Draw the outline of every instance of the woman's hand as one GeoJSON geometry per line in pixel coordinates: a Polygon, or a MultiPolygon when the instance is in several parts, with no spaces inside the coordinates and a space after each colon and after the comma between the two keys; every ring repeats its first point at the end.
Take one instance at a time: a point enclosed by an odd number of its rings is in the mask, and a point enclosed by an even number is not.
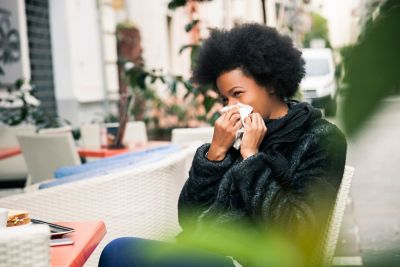
{"type": "Polygon", "coordinates": [[[216,161],[224,159],[228,150],[229,150],[232,145],[234,141],[236,136],[236,132],[241,128],[242,124],[240,120],[240,116],[239,109],[235,107],[224,113],[216,120],[214,128],[214,132],[211,144],[208,152],[207,157],[210,160],[216,161]]]}
{"type": "Polygon", "coordinates": [[[259,152],[259,147],[267,132],[267,128],[264,121],[259,113],[251,113],[245,120],[245,131],[242,140],[240,150],[242,156],[244,160],[251,156],[259,152]]]}

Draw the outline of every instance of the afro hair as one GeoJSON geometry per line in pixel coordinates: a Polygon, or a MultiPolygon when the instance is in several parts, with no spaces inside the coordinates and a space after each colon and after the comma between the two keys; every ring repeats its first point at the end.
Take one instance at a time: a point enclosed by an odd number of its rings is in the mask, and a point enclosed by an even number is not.
{"type": "Polygon", "coordinates": [[[290,38],[279,34],[276,29],[262,25],[253,23],[251,24],[244,24],[229,30],[212,30],[209,38],[205,40],[200,49],[194,71],[193,70],[192,81],[201,85],[211,85],[216,89],[216,81],[219,76],[225,72],[239,68],[248,76],[254,78],[258,84],[267,88],[273,88],[276,94],[283,99],[294,96],[301,80],[305,76],[304,61],[301,56],[301,52],[294,47],[290,38]]]}

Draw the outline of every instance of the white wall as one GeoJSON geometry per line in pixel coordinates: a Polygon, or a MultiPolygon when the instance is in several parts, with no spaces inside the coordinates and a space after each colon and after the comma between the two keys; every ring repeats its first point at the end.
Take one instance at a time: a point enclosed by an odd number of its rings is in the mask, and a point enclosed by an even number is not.
{"type": "MultiPolygon", "coordinates": [[[[126,19],[137,25],[141,33],[144,59],[148,68],[160,68],[170,73],[183,75],[187,77],[190,75],[190,59],[189,50],[178,56],[179,49],[183,46],[190,43],[190,38],[189,34],[185,32],[184,27],[189,21],[189,15],[186,7],[180,7],[173,11],[169,11],[167,7],[168,0],[125,0],[127,14],[123,15],[118,12],[117,17],[118,23],[126,19]],[[171,43],[168,45],[168,35],[167,18],[168,14],[172,19],[171,24],[171,43]],[[172,62],[169,62],[169,52],[171,56],[172,62]]],[[[244,22],[262,22],[262,17],[261,4],[259,0],[213,0],[215,1],[199,3],[199,16],[201,20],[203,30],[208,27],[229,28],[233,26],[233,20],[238,19],[244,22]]],[[[202,37],[207,38],[207,30],[202,31],[202,37]]]]}
{"type": "MultiPolygon", "coordinates": [[[[69,0],[67,1],[49,0],[50,25],[53,57],[54,79],[55,91],[59,116],[69,120],[76,125],[90,121],[97,117],[99,120],[99,113],[104,113],[105,85],[104,75],[110,76],[104,68],[102,43],[99,13],[96,0],[69,0]]],[[[108,81],[107,85],[113,83],[108,81]]]]}
{"type": "Polygon", "coordinates": [[[327,0],[314,0],[318,4],[322,5],[321,13],[328,21],[329,35],[331,43],[333,47],[340,47],[346,45],[355,41],[355,32],[357,25],[354,21],[354,17],[352,15],[352,10],[357,8],[360,0],[337,0],[333,1],[327,0]]]}
{"type": "Polygon", "coordinates": [[[2,27],[4,34],[8,34],[13,29],[18,31],[19,36],[19,42],[20,48],[19,53],[20,57],[18,61],[11,62],[6,64],[1,60],[0,63],[5,75],[0,77],[1,82],[5,84],[13,84],[18,79],[22,78],[26,80],[30,80],[30,72],[29,51],[27,37],[27,30],[25,10],[25,5],[23,0],[1,0],[0,7],[6,12],[10,12],[7,14],[0,14],[0,20],[1,22],[0,27],[2,27]]]}
{"type": "Polygon", "coordinates": [[[166,22],[167,8],[166,6],[168,1],[160,0],[125,0],[128,15],[128,19],[137,25],[140,31],[142,39],[143,53],[147,66],[154,68],[161,68],[165,69],[168,65],[167,60],[167,45],[165,42],[167,39],[166,22]]]}

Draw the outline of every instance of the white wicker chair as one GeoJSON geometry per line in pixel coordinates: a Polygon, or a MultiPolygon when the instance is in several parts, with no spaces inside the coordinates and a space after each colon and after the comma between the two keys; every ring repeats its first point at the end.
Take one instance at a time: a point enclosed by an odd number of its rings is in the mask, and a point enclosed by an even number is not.
{"type": "Polygon", "coordinates": [[[26,226],[12,227],[0,229],[0,267],[18,266],[25,267],[45,267],[50,266],[50,251],[49,244],[50,234],[49,227],[45,225],[36,225],[32,226],[26,226]]]}
{"type": "Polygon", "coordinates": [[[123,141],[124,144],[134,143],[138,142],[139,143],[147,143],[148,139],[146,130],[146,126],[144,122],[142,121],[128,121],[126,125],[123,141]]]}
{"type": "Polygon", "coordinates": [[[195,147],[189,147],[173,154],[158,162],[128,170],[123,170],[117,174],[112,174],[84,180],[51,188],[8,197],[0,199],[0,206],[11,208],[28,210],[33,218],[41,219],[47,221],[71,221],[100,220],[104,221],[107,229],[107,234],[88,261],[87,266],[96,266],[101,252],[105,245],[115,238],[126,236],[135,236],[144,238],[163,239],[174,236],[180,230],[177,218],[177,203],[180,191],[187,176],[184,172],[188,155],[192,155],[195,147]]]}
{"type": "MultiPolygon", "coordinates": [[[[199,128],[176,128],[172,130],[171,137],[171,142],[176,144],[185,145],[189,145],[187,144],[193,145],[197,144],[197,147],[205,143],[211,143],[213,135],[214,129],[213,127],[201,127],[199,128]]],[[[187,171],[189,171],[192,164],[192,162],[195,153],[193,153],[187,162],[185,169],[187,171]]]]}
{"type": "Polygon", "coordinates": [[[56,134],[72,132],[72,127],[67,125],[67,126],[60,127],[54,128],[44,128],[39,130],[39,134],[56,134]]]}
{"type": "Polygon", "coordinates": [[[173,143],[182,144],[186,144],[195,141],[199,141],[203,143],[211,143],[212,138],[214,129],[213,127],[203,127],[201,128],[176,128],[172,130],[171,137],[171,142],[173,143]]]}
{"type": "MultiPolygon", "coordinates": [[[[0,181],[13,181],[27,178],[28,172],[26,164],[22,155],[17,155],[10,158],[0,160],[0,181]]],[[[24,125],[16,127],[2,126],[0,128],[0,148],[4,148],[15,147],[19,146],[16,135],[22,133],[35,134],[35,125],[24,125]]]]}
{"type": "Polygon", "coordinates": [[[336,247],[340,229],[342,223],[347,201],[349,194],[353,176],[354,172],[354,167],[346,166],[342,180],[335,203],[332,213],[327,225],[325,233],[322,240],[322,244],[319,250],[316,251],[315,258],[315,266],[329,267],[331,266],[336,247]]]}
{"type": "Polygon", "coordinates": [[[64,166],[77,165],[81,164],[81,162],[71,132],[63,132],[65,133],[47,134],[19,134],[17,137],[19,143],[30,175],[33,183],[37,183],[54,177],[54,171],[59,168],[64,166]]]}
{"type": "Polygon", "coordinates": [[[98,124],[85,124],[81,126],[80,127],[81,141],[80,145],[85,148],[93,149],[97,149],[101,147],[101,142],[102,144],[101,137],[101,126],[98,124]]]}

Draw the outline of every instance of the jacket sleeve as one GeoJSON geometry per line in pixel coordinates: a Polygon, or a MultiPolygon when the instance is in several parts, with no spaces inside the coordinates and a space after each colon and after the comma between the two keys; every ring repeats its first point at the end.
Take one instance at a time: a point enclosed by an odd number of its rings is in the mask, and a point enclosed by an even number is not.
{"type": "Polygon", "coordinates": [[[218,190],[219,184],[223,176],[232,165],[234,161],[234,159],[231,153],[227,153],[226,157],[221,161],[209,161],[206,157],[210,144],[204,144],[196,151],[189,174],[189,177],[184,185],[179,198],[178,207],[178,214],[179,222],[183,228],[183,225],[189,220],[197,218],[201,212],[208,208],[209,205],[214,202],[218,190]]]}
{"type": "Polygon", "coordinates": [[[299,239],[305,234],[315,233],[321,225],[321,220],[326,219],[333,204],[339,187],[344,170],[346,154],[346,142],[342,133],[334,126],[324,128],[314,137],[308,138],[306,142],[300,144],[302,153],[291,155],[290,161],[272,149],[271,153],[259,153],[243,161],[231,169],[231,174],[240,192],[247,209],[255,221],[260,221],[265,227],[274,226],[299,239]],[[292,162],[290,167],[288,162],[292,162]]]}

